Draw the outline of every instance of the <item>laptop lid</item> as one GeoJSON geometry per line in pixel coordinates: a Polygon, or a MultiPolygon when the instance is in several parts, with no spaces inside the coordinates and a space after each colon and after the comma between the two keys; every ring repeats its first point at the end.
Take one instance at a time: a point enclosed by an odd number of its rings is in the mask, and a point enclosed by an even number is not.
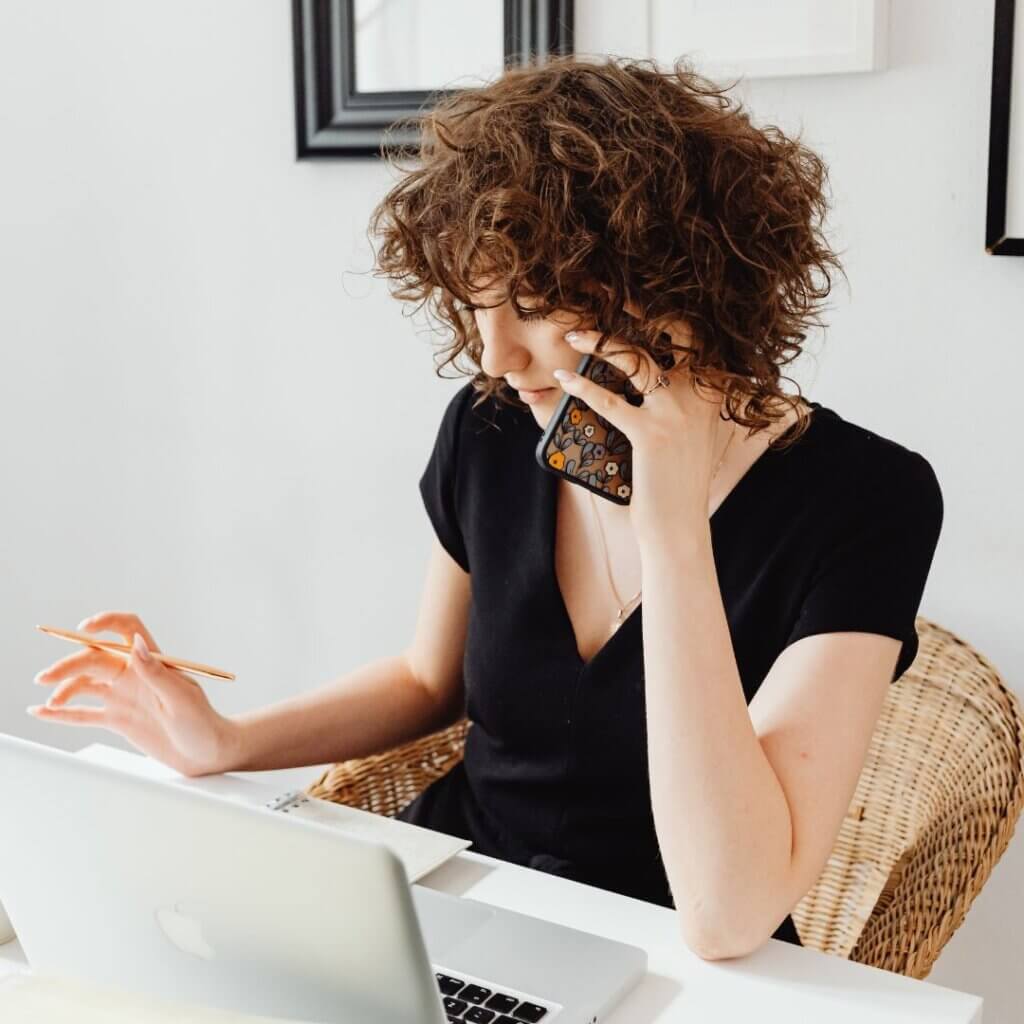
{"type": "Polygon", "coordinates": [[[344,835],[314,822],[282,819],[273,812],[128,774],[63,751],[0,733],[0,896],[33,969],[83,978],[162,998],[266,1015],[303,1018],[336,1024],[419,1021],[442,1024],[445,1019],[404,871],[397,856],[381,844],[344,835]]]}

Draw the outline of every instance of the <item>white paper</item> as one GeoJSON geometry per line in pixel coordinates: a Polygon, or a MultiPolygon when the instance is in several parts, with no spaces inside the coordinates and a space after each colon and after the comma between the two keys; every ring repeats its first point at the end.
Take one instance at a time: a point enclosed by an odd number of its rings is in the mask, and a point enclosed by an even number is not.
{"type": "Polygon", "coordinates": [[[379,842],[391,848],[403,863],[409,882],[414,882],[469,846],[471,841],[345,805],[302,795],[301,802],[288,808],[288,816],[310,821],[333,828],[350,835],[379,842]]]}
{"type": "MultiPolygon", "coordinates": [[[[411,884],[471,845],[471,841],[336,803],[307,797],[300,805],[288,809],[288,816],[310,820],[351,835],[380,842],[392,849],[402,862],[411,884]]],[[[194,778],[184,776],[154,759],[102,744],[92,744],[77,752],[78,756],[138,775],[184,788],[196,789],[229,801],[263,807],[285,795],[280,789],[265,782],[232,773],[194,778]]],[[[315,769],[310,769],[310,781],[317,775],[315,769]]]]}

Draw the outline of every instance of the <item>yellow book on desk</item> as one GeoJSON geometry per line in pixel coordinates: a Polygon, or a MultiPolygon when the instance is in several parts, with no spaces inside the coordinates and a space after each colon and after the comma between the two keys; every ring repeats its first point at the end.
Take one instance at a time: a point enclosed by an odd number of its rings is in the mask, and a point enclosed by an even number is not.
{"type": "Polygon", "coordinates": [[[176,1004],[63,976],[31,973],[0,976],[0,1021],[22,1024],[285,1024],[286,1018],[257,1016],[181,1003],[176,1004]]]}

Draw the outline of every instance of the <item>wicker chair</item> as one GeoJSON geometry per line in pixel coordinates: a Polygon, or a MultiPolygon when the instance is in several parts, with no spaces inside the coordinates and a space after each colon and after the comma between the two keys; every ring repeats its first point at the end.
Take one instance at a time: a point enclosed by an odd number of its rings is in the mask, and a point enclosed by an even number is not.
{"type": "MultiPolygon", "coordinates": [[[[968,644],[934,623],[918,616],[919,652],[909,670],[889,690],[855,794],[823,874],[791,912],[805,946],[917,978],[925,978],[1009,843],[1024,802],[1024,722],[1020,702],[992,665],[968,644]]],[[[460,761],[468,720],[387,752],[335,765],[307,788],[308,794],[393,816],[429,784],[460,761]]]]}

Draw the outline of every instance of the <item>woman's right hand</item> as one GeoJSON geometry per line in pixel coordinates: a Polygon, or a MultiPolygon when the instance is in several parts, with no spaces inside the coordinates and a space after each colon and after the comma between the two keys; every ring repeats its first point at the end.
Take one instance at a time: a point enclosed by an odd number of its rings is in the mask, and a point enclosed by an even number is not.
{"type": "Polygon", "coordinates": [[[61,659],[37,675],[35,681],[43,685],[57,684],[46,703],[27,709],[42,720],[106,728],[121,735],[142,752],[157,759],[185,775],[194,776],[230,770],[238,755],[239,732],[234,723],[213,709],[199,683],[189,675],[146,656],[144,652],[161,650],[137,614],[124,612],[103,612],[89,617],[77,626],[79,632],[117,631],[132,648],[130,655],[90,647],[61,659]],[[100,698],[102,706],[68,706],[67,702],[78,695],[100,698]]]}

